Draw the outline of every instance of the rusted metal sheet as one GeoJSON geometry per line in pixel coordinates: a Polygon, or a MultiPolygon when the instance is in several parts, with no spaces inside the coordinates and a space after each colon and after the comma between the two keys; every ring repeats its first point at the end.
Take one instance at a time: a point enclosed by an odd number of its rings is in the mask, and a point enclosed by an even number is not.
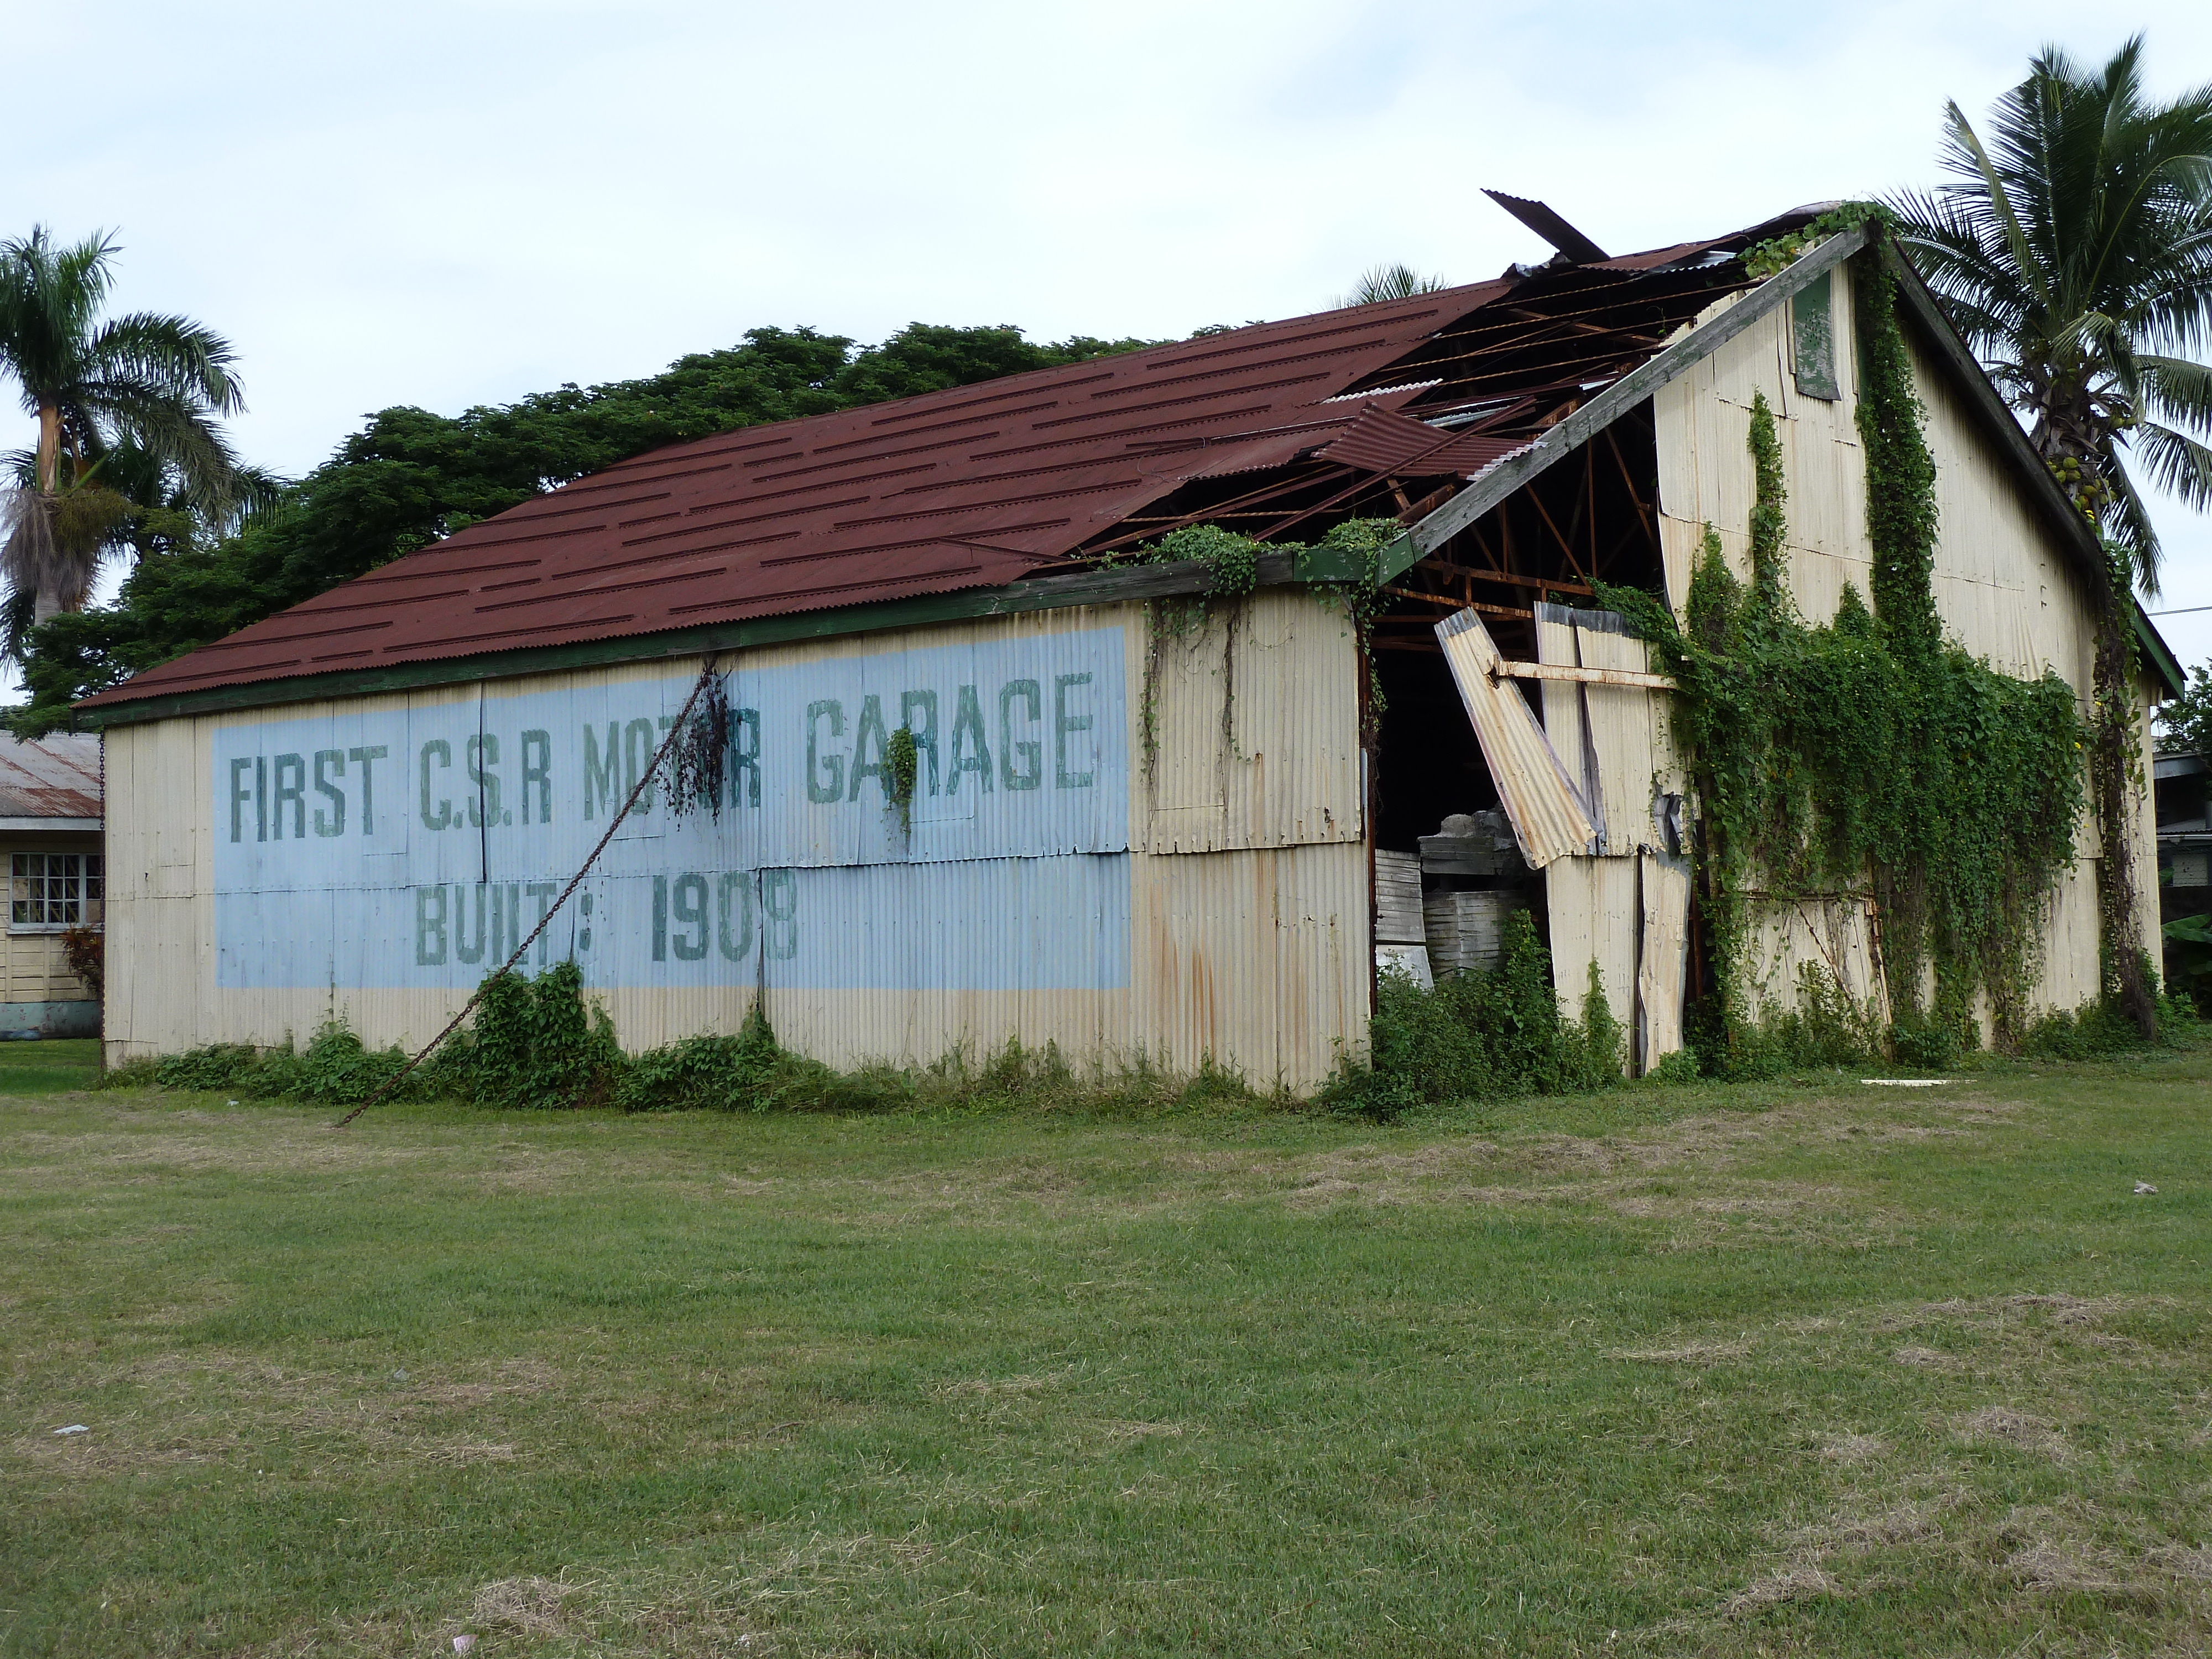
{"type": "Polygon", "coordinates": [[[1498,283],[1274,324],[836,414],[749,429],[654,452],[554,490],[103,695],[104,702],[323,672],[598,639],[1009,582],[1052,566],[1196,477],[1287,463],[1351,426],[1362,407],[1328,400],[1510,286],[1498,283]]]}
{"type": "Polygon", "coordinates": [[[1369,931],[1366,848],[1358,842],[1186,856],[1135,857],[1132,866],[1135,946],[1132,1013],[1112,1045],[1130,1059],[1135,1048],[1173,1073],[1194,1070],[1207,1058],[1239,1069],[1257,1087],[1312,1087],[1333,1073],[1340,1054],[1364,1058],[1373,962],[1369,931]]]}
{"type": "Polygon", "coordinates": [[[1595,830],[1570,775],[1516,687],[1492,677],[1499,654],[1479,615],[1466,610],[1436,624],[1435,630],[1525,858],[1532,867],[1541,869],[1555,860],[1583,851],[1595,830]]]}
{"type": "Polygon", "coordinates": [[[1534,233],[1542,237],[1570,261],[1577,264],[1604,261],[1608,256],[1594,240],[1571,225],[1547,204],[1486,188],[1483,192],[1534,233]]]}
{"type": "Polygon", "coordinates": [[[58,820],[73,820],[72,827],[95,828],[103,815],[100,739],[95,736],[57,734],[33,741],[0,734],[0,826],[33,828],[58,820]]]}
{"type": "Polygon", "coordinates": [[[1379,408],[1368,407],[1351,428],[1317,453],[1317,458],[1374,472],[1425,477],[1446,475],[1470,476],[1526,444],[1526,438],[1494,436],[1480,433],[1457,433],[1379,408]]]}

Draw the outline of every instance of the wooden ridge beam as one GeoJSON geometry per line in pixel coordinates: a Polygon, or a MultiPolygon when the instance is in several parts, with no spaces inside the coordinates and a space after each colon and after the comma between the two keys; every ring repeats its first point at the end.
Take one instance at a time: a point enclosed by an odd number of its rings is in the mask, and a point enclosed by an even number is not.
{"type": "Polygon", "coordinates": [[[1492,669],[1492,679],[1506,678],[1673,691],[1680,689],[1673,677],[1633,671],[1499,659],[1492,669]]]}

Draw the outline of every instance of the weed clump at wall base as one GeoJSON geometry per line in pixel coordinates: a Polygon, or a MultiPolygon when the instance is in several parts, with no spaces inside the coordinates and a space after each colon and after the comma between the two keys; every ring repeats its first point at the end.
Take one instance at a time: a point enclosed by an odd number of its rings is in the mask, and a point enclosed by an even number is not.
{"type": "MultiPolygon", "coordinates": [[[[102,1086],[129,1087],[152,1082],[166,1087],[197,1091],[233,1091],[249,1097],[294,1099],[313,1104],[347,1106],[361,1103],[401,1072],[410,1056],[397,1045],[380,1050],[369,1050],[343,1021],[333,1021],[321,1028],[303,1053],[290,1046],[259,1049],[250,1044],[214,1044],[152,1060],[134,1061],[112,1070],[102,1079],[102,1086]]],[[[421,1100],[439,1092],[438,1081],[418,1072],[402,1083],[396,1097],[421,1100]]]]}
{"type": "Polygon", "coordinates": [[[740,1032],[734,1036],[700,1035],[642,1054],[625,1062],[614,1100],[625,1111],[678,1110],[765,1111],[797,1105],[818,1105],[839,1078],[830,1067],[782,1050],[763,1012],[756,1003],[740,1032]]]}
{"type": "Polygon", "coordinates": [[[1257,1095],[1243,1078],[1205,1058],[1195,1073],[1183,1079],[1160,1072],[1139,1057],[1135,1063],[1079,1078],[1053,1042],[1031,1049],[1016,1039],[980,1060],[960,1046],[925,1067],[874,1064],[844,1072],[782,1048],[765,1016],[756,1006],[737,1036],[699,1036],[627,1060],[615,1103],[630,1111],[707,1109],[735,1112],[878,1113],[899,1110],[964,1115],[1016,1110],[1031,1113],[1079,1113],[1123,1119],[1182,1113],[1249,1110],[1280,1102],[1257,1095]]]}
{"type": "Polygon", "coordinates": [[[501,1108],[563,1108],[604,1103],[615,1093],[624,1063],[611,1020],[602,1006],[583,996],[580,969],[566,960],[532,979],[511,972],[495,973],[484,981],[472,1025],[449,1042],[428,1066],[443,1094],[501,1108]]]}
{"type": "MultiPolygon", "coordinates": [[[[395,1101],[457,1099],[499,1107],[566,1108],[603,1103],[612,1096],[625,1064],[607,1013],[582,996],[580,972],[574,963],[562,963],[532,980],[513,973],[495,974],[485,981],[473,1022],[380,1097],[395,1101]]],[[[147,1083],[192,1091],[234,1091],[242,1097],[340,1107],[353,1107],[376,1097],[407,1067],[410,1053],[397,1045],[372,1051],[342,1018],[325,1024],[302,1053],[290,1044],[264,1048],[238,1043],[213,1044],[149,1061],[132,1061],[107,1073],[106,1086],[142,1086],[147,1083]]]]}
{"type": "MultiPolygon", "coordinates": [[[[735,1036],[702,1035],[628,1057],[605,1009],[584,995],[580,969],[566,962],[534,978],[496,973],[483,983],[473,1022],[381,1097],[396,1101],[453,1100],[501,1109],[553,1109],[611,1105],[628,1111],[823,1112],[862,1113],[906,1110],[968,1113],[1015,1109],[1124,1117],[1251,1109],[1286,1102],[1257,1095],[1242,1077],[1206,1058],[1193,1076],[1158,1071],[1145,1057],[1079,1079],[1054,1044],[1030,1049],[1015,1039],[980,1061],[960,1045],[927,1067],[868,1065],[844,1072],[783,1048],[757,1004],[735,1036]]],[[[173,1056],[131,1061],[106,1073],[104,1086],[164,1086],[331,1106],[359,1106],[403,1072],[410,1055],[399,1047],[369,1051],[341,1020],[325,1025],[303,1054],[292,1048],[216,1043],[173,1056]]]]}
{"type": "Polygon", "coordinates": [[[1405,974],[1384,973],[1378,981],[1376,1012],[1371,1024],[1369,1064],[1346,1066],[1319,1097],[1320,1103],[1338,1115],[1388,1121],[1417,1106],[1453,1100],[1600,1088],[1620,1080],[1624,1072],[1625,1034],[1611,1011],[1594,962],[1578,1020],[1564,1015],[1553,988],[1550,953],[1537,938],[1531,918],[1524,912],[1512,918],[1498,967],[1449,976],[1426,990],[1405,974]]]}
{"type": "MultiPolygon", "coordinates": [[[[2107,968],[2105,989],[2098,999],[2075,1011],[2057,1011],[2045,1015],[2029,1028],[2021,1045],[2022,1054],[2051,1060],[2082,1061],[2140,1051],[2150,1047],[2130,1011],[2119,987],[2118,976],[2107,968]]],[[[2145,961],[2141,970],[2156,1010],[2160,1046],[2171,1046],[2199,1032],[2203,1023],[2188,995],[2170,995],[2162,989],[2157,972],[2145,961]]]]}

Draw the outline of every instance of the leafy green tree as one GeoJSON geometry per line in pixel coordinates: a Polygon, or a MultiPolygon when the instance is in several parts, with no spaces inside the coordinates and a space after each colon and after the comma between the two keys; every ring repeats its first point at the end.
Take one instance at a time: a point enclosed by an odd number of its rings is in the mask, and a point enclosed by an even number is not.
{"type": "Polygon", "coordinates": [[[179,316],[141,312],[102,320],[100,313],[113,280],[114,239],[103,233],[64,247],[38,226],[27,238],[0,242],[0,377],[15,380],[24,409],[38,421],[37,446],[18,469],[28,473],[5,503],[6,541],[0,564],[18,609],[27,598],[34,623],[81,607],[102,556],[127,543],[126,521],[149,510],[227,514],[258,482],[240,468],[215,418],[243,408],[231,345],[204,325],[179,316]]]}
{"type": "Polygon", "coordinates": [[[913,322],[879,346],[861,352],[830,383],[845,406],[878,403],[1042,368],[1060,367],[1153,343],[1132,338],[1109,342],[1083,336],[1044,347],[1026,341],[1020,328],[1009,325],[962,329],[913,322]]]}
{"type": "Polygon", "coordinates": [[[2158,712],[2158,748],[2164,752],[2212,756],[2212,660],[2188,671],[2186,693],[2162,706],[2158,712]]]}
{"type": "Polygon", "coordinates": [[[39,629],[24,671],[32,701],[9,723],[27,734],[67,724],[73,701],[250,624],[541,493],[643,452],[746,426],[812,415],[1085,360],[1152,343],[1079,337],[1052,344],[1028,343],[1014,327],[958,328],[914,324],[878,345],[857,350],[852,339],[806,329],[755,328],[734,348],[684,356],[660,375],[585,388],[573,386],[449,417],[410,406],[384,410],[275,503],[225,536],[196,533],[189,518],[169,517],[159,556],[141,556],[113,605],[55,617],[39,629]]]}
{"type": "Polygon", "coordinates": [[[2212,504],[2212,369],[2185,355],[2212,336],[2212,86],[2160,105],[2146,100],[2142,86],[2142,39],[2130,38],[2099,72],[2087,72],[2054,46],[2033,58],[2027,78],[1996,102],[1987,143],[1953,102],[1942,161],[1950,180],[1931,191],[1906,194],[1893,204],[1910,254],[2003,392],[2029,423],[2033,444],[2081,507],[2127,552],[2144,588],[2157,592],[2160,544],[2136,485],[2136,471],[2200,508],[2212,504]]]}

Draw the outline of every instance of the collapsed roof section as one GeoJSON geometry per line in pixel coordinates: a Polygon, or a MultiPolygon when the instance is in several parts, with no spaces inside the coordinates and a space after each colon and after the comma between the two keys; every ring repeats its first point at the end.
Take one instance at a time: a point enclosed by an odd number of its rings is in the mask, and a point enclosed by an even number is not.
{"type": "MultiPolygon", "coordinates": [[[[1567,256],[1480,284],[1200,336],[1185,342],[853,410],[737,431],[654,452],[562,487],[88,700],[89,708],[381,670],[634,636],[645,655],[651,636],[964,589],[991,588],[1083,567],[1185,526],[1215,523],[1264,540],[1306,542],[1348,517],[1421,518],[1474,477],[1521,452],[1660,351],[1668,339],[1720,295],[1751,283],[1735,254],[1809,220],[1808,209],[1716,240],[1580,264],[1567,256]]],[[[1587,562],[1570,557],[1571,592],[1601,570],[1607,550],[1593,545],[1587,562]]],[[[1575,531],[1553,524],[1553,538],[1573,549],[1575,531]]]]}

